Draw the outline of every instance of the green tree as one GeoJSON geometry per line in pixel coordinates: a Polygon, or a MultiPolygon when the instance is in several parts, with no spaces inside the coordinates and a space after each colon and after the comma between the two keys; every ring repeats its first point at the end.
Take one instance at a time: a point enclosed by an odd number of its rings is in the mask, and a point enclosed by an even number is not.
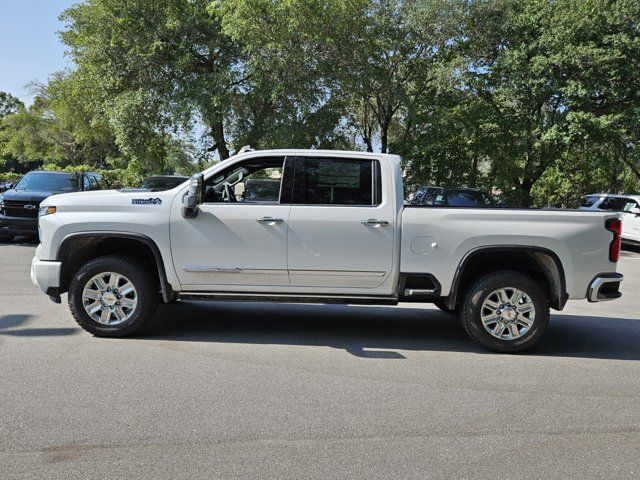
{"type": "Polygon", "coordinates": [[[0,121],[6,116],[17,112],[19,109],[25,107],[22,101],[16,97],[7,92],[0,91],[0,121]]]}
{"type": "Polygon", "coordinates": [[[170,133],[179,127],[188,128],[198,118],[212,140],[211,150],[217,152],[222,159],[230,156],[224,122],[233,92],[244,80],[236,67],[239,61],[236,47],[224,33],[215,10],[208,10],[208,0],[133,0],[125,2],[118,0],[93,0],[70,7],[61,16],[67,27],[61,35],[82,75],[91,78],[112,116],[111,120],[120,146],[135,156],[140,156],[140,144],[132,143],[131,126],[140,123],[144,133],[170,133]]]}

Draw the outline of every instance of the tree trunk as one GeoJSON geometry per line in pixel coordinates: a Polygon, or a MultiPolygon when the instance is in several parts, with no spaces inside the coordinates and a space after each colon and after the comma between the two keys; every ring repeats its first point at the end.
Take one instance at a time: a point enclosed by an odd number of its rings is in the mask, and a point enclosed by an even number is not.
{"type": "Polygon", "coordinates": [[[389,122],[385,120],[380,126],[381,144],[381,153],[388,153],[388,133],[390,122],[389,122]]]}
{"type": "Polygon", "coordinates": [[[477,183],[478,165],[478,157],[477,153],[474,153],[473,155],[471,168],[470,185],[471,188],[476,188],[477,183]]]}
{"type": "Polygon", "coordinates": [[[211,135],[215,143],[214,147],[218,152],[221,161],[229,158],[230,154],[227,145],[224,133],[224,127],[222,121],[214,121],[211,125],[211,135]]]}
{"type": "Polygon", "coordinates": [[[367,148],[367,150],[365,151],[372,153],[373,151],[373,146],[370,138],[367,138],[365,141],[367,148]]]}
{"type": "Polygon", "coordinates": [[[525,208],[530,208],[533,204],[533,200],[531,195],[531,191],[533,186],[533,182],[529,179],[525,179],[519,186],[520,190],[520,207],[525,208]]]}
{"type": "Polygon", "coordinates": [[[619,177],[620,173],[620,162],[614,161],[609,184],[609,193],[619,193],[620,185],[619,177]]]}

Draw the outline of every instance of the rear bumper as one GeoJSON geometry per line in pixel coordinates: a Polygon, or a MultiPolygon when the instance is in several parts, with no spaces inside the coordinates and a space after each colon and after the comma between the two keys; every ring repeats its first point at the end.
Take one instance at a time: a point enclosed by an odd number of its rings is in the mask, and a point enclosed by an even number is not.
{"type": "Polygon", "coordinates": [[[16,235],[38,235],[38,218],[20,217],[5,216],[0,214],[0,233],[16,235]]]}
{"type": "Polygon", "coordinates": [[[60,295],[59,291],[60,283],[61,262],[40,260],[34,257],[31,266],[31,279],[34,285],[52,298],[53,302],[60,303],[60,295]]]}
{"type": "Polygon", "coordinates": [[[614,300],[619,298],[623,295],[619,290],[620,284],[623,280],[623,275],[619,273],[610,273],[606,274],[600,274],[593,279],[589,286],[587,294],[587,299],[591,302],[598,302],[614,300]]]}

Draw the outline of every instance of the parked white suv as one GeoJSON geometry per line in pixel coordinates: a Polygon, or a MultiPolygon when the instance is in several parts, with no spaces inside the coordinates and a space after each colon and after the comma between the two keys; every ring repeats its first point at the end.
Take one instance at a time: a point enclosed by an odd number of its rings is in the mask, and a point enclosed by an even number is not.
{"type": "Polygon", "coordinates": [[[403,302],[433,302],[445,311],[459,314],[466,332],[478,343],[497,352],[520,351],[538,342],[548,325],[550,308],[561,310],[569,298],[595,302],[619,298],[622,275],[616,272],[620,246],[620,221],[618,213],[491,208],[404,206],[400,157],[394,155],[316,150],[246,151],[191,178],[191,182],[163,192],[107,191],[60,195],[44,200],[40,212],[41,241],[32,264],[32,281],[56,302],[67,291],[70,310],[81,327],[98,336],[123,336],[139,330],[152,316],[158,301],[170,302],[177,298],[252,301],[388,304],[403,302]],[[255,180],[268,180],[269,188],[261,188],[259,195],[246,195],[255,180]]]}
{"type": "Polygon", "coordinates": [[[581,199],[580,206],[580,210],[589,210],[618,212],[622,214],[622,241],[629,244],[640,245],[640,195],[595,194],[586,196],[581,199]]]}

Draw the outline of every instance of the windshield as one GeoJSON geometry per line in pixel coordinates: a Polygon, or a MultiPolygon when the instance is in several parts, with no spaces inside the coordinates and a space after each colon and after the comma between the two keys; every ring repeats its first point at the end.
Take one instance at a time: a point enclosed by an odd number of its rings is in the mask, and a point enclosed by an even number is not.
{"type": "Polygon", "coordinates": [[[79,178],[79,174],[67,174],[40,172],[29,172],[15,186],[15,190],[30,191],[74,192],[78,191],[80,185],[79,178]]]}
{"type": "Polygon", "coordinates": [[[189,177],[150,177],[143,181],[139,188],[150,190],[166,190],[171,189],[185,182],[189,177]]]}

